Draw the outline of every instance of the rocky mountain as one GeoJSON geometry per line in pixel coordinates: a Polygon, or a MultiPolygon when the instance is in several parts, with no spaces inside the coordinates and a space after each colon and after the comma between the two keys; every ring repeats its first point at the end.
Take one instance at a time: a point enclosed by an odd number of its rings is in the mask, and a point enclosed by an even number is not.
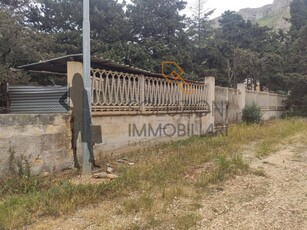
{"type": "MultiPolygon", "coordinates": [[[[273,4],[266,5],[262,7],[258,8],[247,8],[239,10],[238,14],[242,15],[242,17],[246,20],[251,20],[252,22],[256,22],[260,24],[262,26],[267,26],[276,29],[288,30],[290,26],[290,24],[284,19],[290,17],[290,6],[291,0],[274,0],[273,4]]],[[[219,18],[213,19],[214,26],[218,26],[218,22],[219,18]]]]}

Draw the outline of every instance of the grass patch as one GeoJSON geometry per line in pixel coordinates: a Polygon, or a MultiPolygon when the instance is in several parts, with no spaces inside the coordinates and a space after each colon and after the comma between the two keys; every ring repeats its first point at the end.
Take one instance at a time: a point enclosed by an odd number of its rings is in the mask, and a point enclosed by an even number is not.
{"type": "Polygon", "coordinates": [[[200,216],[198,214],[192,213],[188,213],[190,214],[185,214],[180,216],[176,218],[175,229],[180,229],[184,230],[189,229],[197,224],[197,223],[200,219],[200,216]]]}
{"type": "Polygon", "coordinates": [[[181,186],[173,186],[170,188],[165,188],[167,187],[161,188],[162,192],[161,198],[164,199],[171,201],[175,198],[184,196],[185,194],[184,188],[183,185],[179,185],[181,186]]]}
{"type": "Polygon", "coordinates": [[[149,217],[148,221],[144,229],[150,229],[155,228],[161,225],[162,224],[160,220],[158,220],[155,218],[151,216],[152,217],[149,217]]]}
{"type": "Polygon", "coordinates": [[[136,213],[142,211],[140,210],[145,210],[150,211],[153,205],[153,200],[150,196],[146,195],[143,195],[143,196],[136,198],[132,198],[125,201],[124,200],[124,204],[125,212],[129,214],[132,213],[136,213]]]}
{"type": "Polygon", "coordinates": [[[256,169],[252,171],[253,174],[257,176],[264,177],[266,177],[266,175],[263,169],[256,169]]]}
{"type": "Polygon", "coordinates": [[[264,142],[261,142],[258,146],[256,150],[256,157],[259,158],[263,158],[269,155],[273,152],[273,146],[274,142],[262,141],[264,142]]]}
{"type": "Polygon", "coordinates": [[[224,181],[226,179],[230,176],[236,174],[237,174],[248,169],[248,165],[244,162],[243,163],[242,156],[240,155],[234,155],[230,157],[229,157],[225,155],[222,155],[217,157],[216,162],[216,166],[212,171],[206,172],[205,172],[198,178],[197,185],[201,187],[208,186],[209,184],[213,184],[224,181]]]}
{"type": "MultiPolygon", "coordinates": [[[[302,119],[274,120],[263,124],[255,124],[251,125],[241,124],[230,127],[228,136],[205,137],[195,137],[184,141],[172,142],[129,154],[128,157],[136,163],[133,167],[122,165],[117,168],[120,178],[108,184],[82,185],[71,184],[67,178],[46,178],[30,177],[29,182],[27,177],[16,184],[11,181],[0,181],[0,229],[15,229],[30,223],[36,219],[47,216],[58,216],[74,212],[77,207],[95,203],[108,199],[123,197],[124,213],[134,213],[139,212],[151,213],[153,207],[157,207],[159,202],[169,203],[177,197],[197,196],[190,194],[189,190],[197,189],[197,185],[203,187],[209,184],[223,181],[232,175],[246,171],[248,167],[243,161],[240,152],[242,147],[257,140],[261,144],[257,147],[260,157],[269,154],[273,146],[288,137],[307,130],[307,121],[302,119]],[[201,173],[195,183],[185,179],[186,173],[208,162],[213,162],[214,167],[208,171],[201,173]],[[126,198],[132,193],[137,194],[134,198],[126,198]]],[[[194,225],[197,219],[193,214],[186,214],[179,217],[176,221],[179,230],[194,225]]],[[[155,221],[151,224],[155,226],[155,221]]]]}

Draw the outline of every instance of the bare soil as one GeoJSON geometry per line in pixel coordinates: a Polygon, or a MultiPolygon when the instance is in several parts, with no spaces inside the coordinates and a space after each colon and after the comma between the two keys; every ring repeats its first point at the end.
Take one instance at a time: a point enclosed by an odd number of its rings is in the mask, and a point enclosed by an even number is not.
{"type": "MultiPolygon", "coordinates": [[[[252,173],[236,176],[217,186],[212,186],[209,192],[204,190],[198,210],[200,219],[192,229],[246,229],[250,230],[255,229],[259,230],[263,229],[276,229],[307,230],[307,145],[300,142],[295,141],[280,146],[278,151],[265,158],[261,159],[256,158],[253,150],[253,146],[248,146],[244,152],[244,158],[250,165],[252,173]]],[[[131,224],[138,223],[138,215],[121,215],[118,211],[119,199],[117,204],[115,200],[104,202],[91,207],[82,208],[72,215],[55,218],[48,218],[40,220],[26,229],[52,229],[56,230],[65,229],[165,229],[165,225],[161,226],[144,228],[133,228],[131,224]]],[[[168,229],[177,229],[172,226],[168,229]]],[[[172,210],[175,213],[179,210],[172,210]]]]}
{"type": "Polygon", "coordinates": [[[276,153],[264,159],[258,159],[252,156],[251,151],[246,151],[245,157],[250,163],[250,167],[256,173],[242,176],[238,176],[226,182],[223,187],[223,191],[217,192],[203,199],[203,208],[201,209],[202,221],[197,229],[255,229],[259,230],[263,229],[288,229],[307,230],[307,150],[306,146],[295,144],[285,146],[276,153]]]}

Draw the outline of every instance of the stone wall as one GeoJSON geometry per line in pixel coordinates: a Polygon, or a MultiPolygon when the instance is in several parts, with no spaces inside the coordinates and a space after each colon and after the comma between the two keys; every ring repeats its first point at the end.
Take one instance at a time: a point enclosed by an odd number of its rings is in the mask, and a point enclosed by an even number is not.
{"type": "Polygon", "coordinates": [[[33,174],[38,174],[44,172],[56,172],[73,167],[73,158],[71,150],[71,139],[70,118],[70,114],[42,114],[38,115],[24,114],[0,114],[0,176],[9,175],[13,168],[18,169],[18,164],[22,163],[24,168],[25,167],[29,166],[33,174]]]}

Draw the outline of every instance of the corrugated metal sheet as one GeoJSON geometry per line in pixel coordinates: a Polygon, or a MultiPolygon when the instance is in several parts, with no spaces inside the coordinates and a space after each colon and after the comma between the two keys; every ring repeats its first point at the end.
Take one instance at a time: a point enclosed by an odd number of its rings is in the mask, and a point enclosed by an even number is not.
{"type": "Polygon", "coordinates": [[[67,91],[67,87],[57,86],[9,86],[10,103],[11,103],[10,109],[10,113],[28,113],[26,114],[35,113],[64,113],[68,111],[60,103],[60,99],[65,95],[67,91]]]}

